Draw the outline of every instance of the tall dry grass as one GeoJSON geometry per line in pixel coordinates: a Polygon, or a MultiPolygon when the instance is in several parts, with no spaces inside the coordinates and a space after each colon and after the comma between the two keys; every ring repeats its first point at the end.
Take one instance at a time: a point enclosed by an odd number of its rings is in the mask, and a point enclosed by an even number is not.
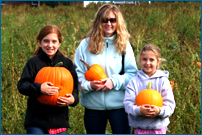
{"type": "MultiPolygon", "coordinates": [[[[177,83],[177,87],[174,87],[174,92],[176,103],[176,108],[174,113],[170,118],[171,123],[169,124],[167,133],[172,134],[201,134],[201,71],[196,63],[201,61],[201,2],[164,2],[156,1],[150,5],[146,2],[142,2],[142,6],[128,5],[122,5],[120,8],[127,23],[128,30],[131,35],[130,41],[133,46],[133,50],[136,57],[144,45],[150,43],[157,45],[161,50],[162,55],[167,61],[161,70],[167,70],[171,73],[169,79],[177,83]]],[[[65,6],[61,5],[53,8],[43,5],[38,8],[32,7],[25,5],[19,7],[3,6],[1,10],[1,134],[22,134],[26,133],[23,126],[26,108],[27,97],[20,94],[17,90],[17,83],[21,75],[24,66],[27,60],[32,56],[34,51],[37,47],[36,42],[36,37],[40,29],[44,26],[50,24],[57,25],[61,29],[64,39],[61,48],[65,55],[73,60],[75,51],[78,46],[80,41],[90,29],[92,20],[97,10],[101,5],[101,3],[96,4],[90,4],[86,9],[79,5],[65,6]]],[[[67,133],[72,134],[86,134],[83,122],[83,113],[84,109],[79,103],[75,108],[70,107],[70,121],[71,129],[68,129],[67,133]]],[[[108,124],[106,133],[112,133],[108,124]]]]}

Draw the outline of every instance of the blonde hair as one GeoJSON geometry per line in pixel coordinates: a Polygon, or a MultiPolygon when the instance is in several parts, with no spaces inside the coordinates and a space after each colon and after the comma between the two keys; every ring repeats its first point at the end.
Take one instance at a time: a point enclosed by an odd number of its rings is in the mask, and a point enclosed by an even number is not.
{"type": "Polygon", "coordinates": [[[125,53],[127,44],[129,43],[129,39],[130,35],[127,30],[126,25],[126,23],[119,8],[115,5],[110,4],[106,4],[100,7],[95,15],[95,17],[93,21],[92,19],[93,24],[92,25],[92,29],[88,32],[84,38],[89,37],[90,37],[90,41],[88,46],[88,50],[92,53],[97,54],[102,53],[104,48],[104,32],[102,26],[102,22],[105,17],[111,12],[112,12],[115,14],[116,18],[117,28],[115,32],[114,33],[115,36],[114,43],[116,46],[116,53],[117,51],[120,55],[121,54],[125,53]]]}
{"type": "Polygon", "coordinates": [[[160,49],[156,46],[152,44],[147,44],[147,45],[143,47],[140,53],[137,57],[137,61],[140,65],[141,61],[141,58],[143,53],[147,51],[152,51],[155,55],[157,59],[158,62],[159,60],[159,64],[157,65],[157,69],[159,69],[161,65],[162,62],[167,60],[163,59],[165,58],[161,58],[161,56],[160,49]]]}

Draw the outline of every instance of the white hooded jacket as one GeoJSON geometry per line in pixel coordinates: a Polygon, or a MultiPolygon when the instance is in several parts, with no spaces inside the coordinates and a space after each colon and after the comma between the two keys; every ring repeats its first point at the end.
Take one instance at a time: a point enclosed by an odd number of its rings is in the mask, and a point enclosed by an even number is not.
{"type": "Polygon", "coordinates": [[[124,69],[125,73],[122,75],[119,74],[122,68],[122,56],[116,52],[116,48],[114,42],[115,35],[111,37],[104,37],[104,44],[105,42],[104,50],[102,53],[98,54],[94,54],[90,52],[89,53],[88,47],[89,41],[90,43],[90,38],[83,39],[80,44],[75,54],[74,61],[75,68],[78,76],[79,81],[79,85],[78,88],[81,93],[81,98],[80,102],[82,106],[89,109],[98,110],[106,110],[119,109],[124,107],[123,102],[125,92],[125,88],[131,78],[136,75],[137,71],[138,71],[136,65],[135,59],[132,47],[131,47],[130,43],[127,44],[124,61],[124,69]],[[112,80],[114,86],[112,90],[106,91],[97,91],[91,88],[90,83],[90,81],[86,80],[85,75],[84,75],[87,70],[87,67],[79,60],[81,59],[83,60],[91,66],[94,64],[98,64],[103,67],[104,70],[108,78],[112,80]]]}
{"type": "Polygon", "coordinates": [[[166,71],[156,70],[156,72],[153,76],[149,77],[144,73],[142,69],[138,71],[137,76],[133,77],[129,82],[126,88],[124,100],[124,104],[125,110],[128,114],[129,121],[129,125],[134,128],[139,129],[137,128],[144,129],[161,129],[165,127],[170,123],[169,118],[173,113],[176,105],[175,102],[174,97],[170,83],[168,79],[169,73],[170,72],[166,71]],[[157,90],[162,95],[163,101],[163,105],[160,109],[160,113],[154,118],[150,118],[142,116],[139,110],[140,106],[135,105],[135,101],[137,94],[141,91],[148,88],[147,87],[148,82],[152,82],[151,90],[152,89],[157,90]]]}

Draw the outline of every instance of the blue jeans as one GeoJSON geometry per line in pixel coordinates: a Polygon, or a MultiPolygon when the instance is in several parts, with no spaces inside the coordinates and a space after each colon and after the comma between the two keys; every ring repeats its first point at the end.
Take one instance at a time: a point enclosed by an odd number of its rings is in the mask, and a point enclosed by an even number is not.
{"type": "MultiPolygon", "coordinates": [[[[28,127],[26,128],[27,134],[49,134],[48,130],[46,128],[34,127],[28,127]]],[[[62,132],[57,134],[66,134],[66,131],[62,132]]]]}
{"type": "Polygon", "coordinates": [[[84,121],[84,123],[87,134],[105,134],[105,132],[107,124],[108,119],[112,130],[113,135],[114,134],[129,134],[131,133],[131,129],[129,125],[127,113],[125,112],[124,108],[120,109],[108,110],[93,110],[85,108],[84,121]]]}

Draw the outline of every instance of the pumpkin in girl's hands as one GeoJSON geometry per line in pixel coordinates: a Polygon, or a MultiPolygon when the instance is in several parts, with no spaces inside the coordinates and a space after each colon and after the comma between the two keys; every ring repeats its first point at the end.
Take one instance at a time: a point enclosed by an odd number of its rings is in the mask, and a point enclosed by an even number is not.
{"type": "Polygon", "coordinates": [[[147,86],[147,89],[143,90],[139,92],[136,98],[136,102],[135,100],[136,105],[140,106],[145,104],[154,105],[159,106],[157,107],[162,107],[163,105],[163,100],[161,95],[158,91],[151,89],[151,84],[153,83],[149,82],[147,86]]]}
{"type": "Polygon", "coordinates": [[[36,99],[41,103],[47,105],[57,106],[58,98],[59,96],[64,97],[65,97],[66,94],[72,94],[73,89],[74,85],[73,77],[72,76],[70,72],[66,68],[62,67],[59,67],[64,63],[60,62],[54,67],[45,67],[40,70],[37,74],[35,78],[35,79],[34,83],[38,83],[51,82],[55,87],[59,87],[59,91],[54,95],[41,95],[36,99]]]}
{"type": "MultiPolygon", "coordinates": [[[[135,103],[137,106],[141,106],[146,104],[153,105],[160,107],[164,106],[163,105],[163,100],[161,95],[158,91],[151,89],[151,84],[153,83],[149,82],[147,86],[147,89],[140,91],[136,97],[135,103]]],[[[155,117],[156,116],[152,116],[151,118],[155,117]]]]}
{"type": "MultiPolygon", "coordinates": [[[[91,81],[101,81],[99,80],[103,79],[107,78],[107,74],[106,76],[104,69],[98,64],[94,64],[90,67],[86,62],[80,59],[80,61],[82,61],[84,63],[88,70],[85,72],[85,76],[86,80],[91,81]]],[[[105,83],[101,83],[101,85],[103,84],[105,83]]]]}

